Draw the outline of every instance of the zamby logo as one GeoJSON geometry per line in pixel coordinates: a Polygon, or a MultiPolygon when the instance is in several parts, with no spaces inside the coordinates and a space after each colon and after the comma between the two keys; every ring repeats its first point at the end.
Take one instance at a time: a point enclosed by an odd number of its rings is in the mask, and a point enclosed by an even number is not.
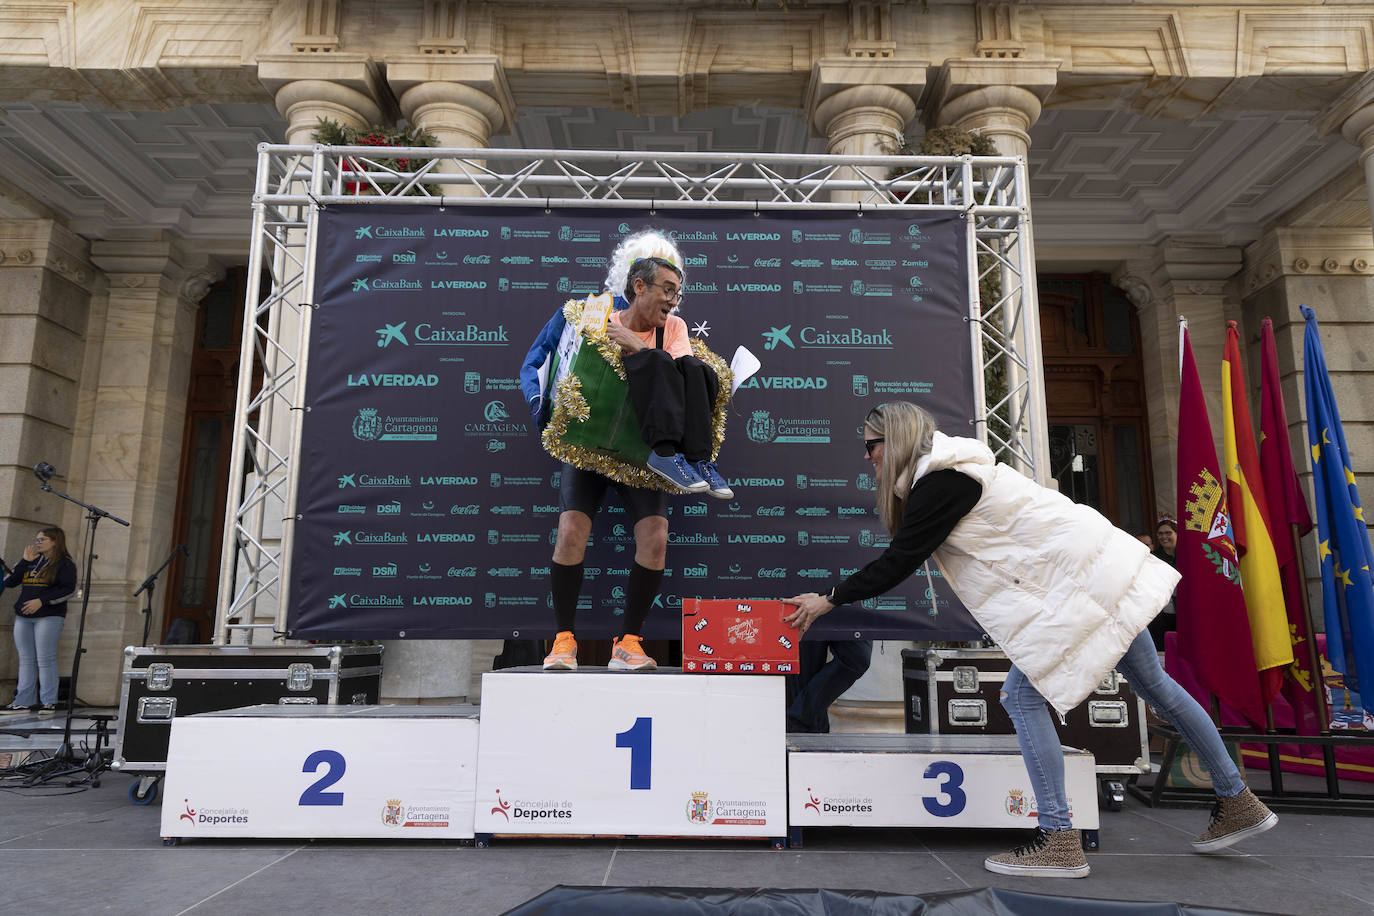
{"type": "Polygon", "coordinates": [[[189,799],[184,799],[186,806],[185,814],[183,813],[179,816],[179,820],[183,819],[189,821],[193,824],[195,824],[195,811],[189,807],[189,799]]]}
{"type": "Polygon", "coordinates": [[[511,806],[508,802],[500,797],[500,790],[496,789],[497,801],[497,806],[492,808],[490,812],[493,815],[499,813],[509,821],[510,817],[508,812],[511,806]]]}
{"type": "Polygon", "coordinates": [[[804,809],[809,809],[815,811],[816,814],[820,815],[819,799],[813,795],[811,787],[807,787],[807,791],[809,800],[804,806],[804,809]]]}

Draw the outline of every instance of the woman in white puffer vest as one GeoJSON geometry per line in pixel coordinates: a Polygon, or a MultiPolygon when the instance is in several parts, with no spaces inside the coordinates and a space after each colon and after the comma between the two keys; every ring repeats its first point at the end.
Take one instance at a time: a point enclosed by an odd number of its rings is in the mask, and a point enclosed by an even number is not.
{"type": "Polygon", "coordinates": [[[1162,670],[1146,625],[1170,599],[1179,573],[1153,556],[1143,544],[1096,513],[996,462],[989,448],[976,440],[943,436],[928,412],[910,402],[892,402],[870,410],[864,425],[865,448],[876,472],[878,516],[894,538],[882,555],[824,595],[808,593],[787,600],[799,606],[786,620],[802,632],[833,607],[883,594],[911,575],[932,555],[955,593],[1013,663],[1004,685],[1003,702],[1014,724],[1037,802],[1039,825],[1030,843],[984,861],[988,870],[1004,874],[1049,877],[1086,877],[1089,873],[1078,830],[1072,829],[1065,786],[1063,752],[1046,701],[1062,714],[1077,706],[1114,667],[1124,674],[1134,690],[1174,725],[1208,765],[1218,796],[1207,831],[1192,842],[1196,851],[1212,852],[1273,827],[1278,818],[1248,790],[1206,712],[1162,670]]]}

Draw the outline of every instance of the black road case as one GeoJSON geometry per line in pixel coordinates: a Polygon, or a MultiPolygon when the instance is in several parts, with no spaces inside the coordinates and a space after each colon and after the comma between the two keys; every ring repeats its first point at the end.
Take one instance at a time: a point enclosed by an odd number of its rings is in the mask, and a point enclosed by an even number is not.
{"type": "MultiPolygon", "coordinates": [[[[1000,693],[1011,663],[998,649],[908,649],[902,651],[906,733],[919,734],[962,734],[985,735],[1014,734],[1014,727],[1000,700],[1000,693]]],[[[1063,744],[1093,752],[1098,775],[1151,773],[1144,702],[1132,692],[1124,677],[1113,670],[1084,702],[1069,712],[1063,721],[1050,709],[1063,744]]]]}
{"type": "Polygon", "coordinates": [[[179,716],[265,704],[378,704],[382,646],[172,646],[126,647],[116,744],[112,768],[132,773],[160,773],[165,770],[172,720],[179,716]]]}

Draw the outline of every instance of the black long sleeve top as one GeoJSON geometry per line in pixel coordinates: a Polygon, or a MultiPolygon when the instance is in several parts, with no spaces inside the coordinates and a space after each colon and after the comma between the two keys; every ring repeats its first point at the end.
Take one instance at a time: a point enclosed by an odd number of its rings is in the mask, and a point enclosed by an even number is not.
{"type": "Polygon", "coordinates": [[[22,560],[15,565],[11,574],[4,582],[6,588],[21,587],[14,606],[16,615],[21,615],[20,608],[28,601],[36,598],[43,602],[43,606],[36,612],[26,617],[66,616],[67,601],[76,590],[77,571],[74,563],[69,557],[60,560],[50,580],[47,574],[46,561],[41,557],[34,561],[22,560]]]}
{"type": "Polygon", "coordinates": [[[952,468],[929,472],[916,482],[908,499],[901,526],[889,545],[880,556],[836,586],[830,600],[837,605],[860,601],[889,591],[914,573],[943,542],[982,496],[982,485],[969,476],[952,468]]]}

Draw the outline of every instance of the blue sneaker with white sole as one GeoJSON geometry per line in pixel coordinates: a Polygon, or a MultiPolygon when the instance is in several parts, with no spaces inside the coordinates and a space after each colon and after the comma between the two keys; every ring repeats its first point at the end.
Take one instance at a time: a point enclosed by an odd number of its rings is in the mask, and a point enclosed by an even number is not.
{"type": "Polygon", "coordinates": [[[734,493],[718,470],[714,462],[707,460],[695,462],[694,468],[697,473],[707,484],[711,496],[722,499],[732,499],[734,493]]]}
{"type": "Polygon", "coordinates": [[[684,491],[697,492],[708,489],[708,483],[699,476],[681,453],[670,456],[661,456],[652,452],[646,462],[647,468],[684,491]]]}

